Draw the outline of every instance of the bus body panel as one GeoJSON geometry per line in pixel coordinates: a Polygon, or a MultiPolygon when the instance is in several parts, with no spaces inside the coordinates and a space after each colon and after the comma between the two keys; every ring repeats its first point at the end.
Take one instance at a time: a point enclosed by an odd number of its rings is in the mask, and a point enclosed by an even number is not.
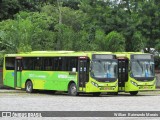
{"type": "Polygon", "coordinates": [[[22,86],[20,87],[25,88],[26,79],[27,80],[31,80],[33,83],[33,88],[36,89],[52,90],[67,91],[68,89],[68,85],[70,81],[74,81],[77,85],[77,75],[69,75],[69,72],[62,72],[52,71],[54,72],[48,71],[23,71],[22,74],[23,78],[22,79],[22,86]]]}
{"type": "Polygon", "coordinates": [[[5,78],[3,80],[3,84],[7,86],[15,88],[14,87],[14,71],[12,70],[5,70],[4,73],[6,74],[3,74],[3,78],[5,78]]]}
{"type": "Polygon", "coordinates": [[[114,81],[116,82],[105,83],[101,83],[94,80],[90,80],[92,81],[86,84],[86,92],[117,92],[118,90],[118,80],[114,81]],[[94,85],[95,84],[99,85],[98,86],[98,87],[94,85]]]}
{"type": "MultiPolygon", "coordinates": [[[[69,82],[74,81],[77,85],[77,74],[75,75],[69,75],[69,73],[67,72],[61,72],[41,71],[22,71],[21,80],[20,82],[18,78],[17,84],[20,84],[20,86],[18,87],[25,88],[25,84],[27,80],[31,80],[33,84],[33,88],[35,89],[48,90],[53,90],[66,91],[68,90],[68,86],[69,82]]],[[[117,92],[118,90],[118,80],[117,80],[114,82],[105,83],[97,82],[96,80],[92,79],[87,83],[86,84],[86,88],[79,88],[79,92],[113,92],[117,92]],[[91,81],[97,84],[98,84],[99,87],[97,87],[91,83],[91,81]]],[[[14,71],[8,71],[7,73],[6,71],[6,76],[4,81],[4,85],[15,88],[14,87],[14,71]]]]}
{"type": "Polygon", "coordinates": [[[155,90],[156,87],[155,82],[157,80],[154,79],[153,81],[143,82],[138,81],[132,78],[129,78],[129,81],[125,83],[125,90],[126,92],[133,91],[142,91],[155,90]],[[133,83],[133,82],[137,84],[136,85],[134,84],[133,83]]]}

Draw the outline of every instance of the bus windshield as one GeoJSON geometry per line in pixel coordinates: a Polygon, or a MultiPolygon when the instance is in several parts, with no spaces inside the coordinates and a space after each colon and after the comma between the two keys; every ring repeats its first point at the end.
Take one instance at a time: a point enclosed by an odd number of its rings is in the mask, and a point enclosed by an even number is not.
{"type": "Polygon", "coordinates": [[[92,67],[91,72],[92,77],[97,78],[116,78],[117,76],[117,62],[113,60],[93,60],[91,64],[92,67]]]}
{"type": "Polygon", "coordinates": [[[154,62],[151,60],[135,60],[131,61],[131,68],[132,76],[135,77],[154,77],[154,62]]]}

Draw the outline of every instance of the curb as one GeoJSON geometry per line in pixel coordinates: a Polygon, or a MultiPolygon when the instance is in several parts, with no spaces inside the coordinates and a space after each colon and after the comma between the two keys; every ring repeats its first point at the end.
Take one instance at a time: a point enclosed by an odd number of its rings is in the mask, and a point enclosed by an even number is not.
{"type": "Polygon", "coordinates": [[[12,90],[0,90],[0,93],[26,93],[24,91],[12,90]]]}
{"type": "Polygon", "coordinates": [[[26,91],[14,89],[0,89],[0,93],[24,93],[26,91]]]}

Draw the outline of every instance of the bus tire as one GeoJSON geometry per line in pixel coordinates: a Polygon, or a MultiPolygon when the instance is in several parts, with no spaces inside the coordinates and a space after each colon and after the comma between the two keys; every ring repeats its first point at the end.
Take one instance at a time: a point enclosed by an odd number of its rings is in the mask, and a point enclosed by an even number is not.
{"type": "Polygon", "coordinates": [[[92,96],[100,96],[101,92],[96,92],[92,94],[94,95],[92,96]]]}
{"type": "Polygon", "coordinates": [[[31,81],[27,81],[25,87],[27,93],[32,93],[33,91],[33,85],[31,81]]]}
{"type": "Polygon", "coordinates": [[[138,94],[138,91],[130,91],[130,95],[134,96],[138,94]]]}
{"type": "Polygon", "coordinates": [[[77,96],[78,95],[77,90],[77,88],[75,83],[71,83],[69,86],[68,93],[70,96],[77,96]]]}

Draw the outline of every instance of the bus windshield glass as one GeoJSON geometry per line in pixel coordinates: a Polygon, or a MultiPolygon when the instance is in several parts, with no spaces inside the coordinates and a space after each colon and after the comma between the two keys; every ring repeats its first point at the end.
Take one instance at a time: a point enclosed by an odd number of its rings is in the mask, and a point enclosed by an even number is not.
{"type": "Polygon", "coordinates": [[[132,76],[135,77],[154,77],[154,64],[153,60],[132,60],[131,63],[131,68],[132,76]]]}
{"type": "Polygon", "coordinates": [[[91,66],[92,66],[91,73],[92,77],[97,78],[116,78],[117,76],[117,61],[111,60],[93,60],[91,66]]]}

